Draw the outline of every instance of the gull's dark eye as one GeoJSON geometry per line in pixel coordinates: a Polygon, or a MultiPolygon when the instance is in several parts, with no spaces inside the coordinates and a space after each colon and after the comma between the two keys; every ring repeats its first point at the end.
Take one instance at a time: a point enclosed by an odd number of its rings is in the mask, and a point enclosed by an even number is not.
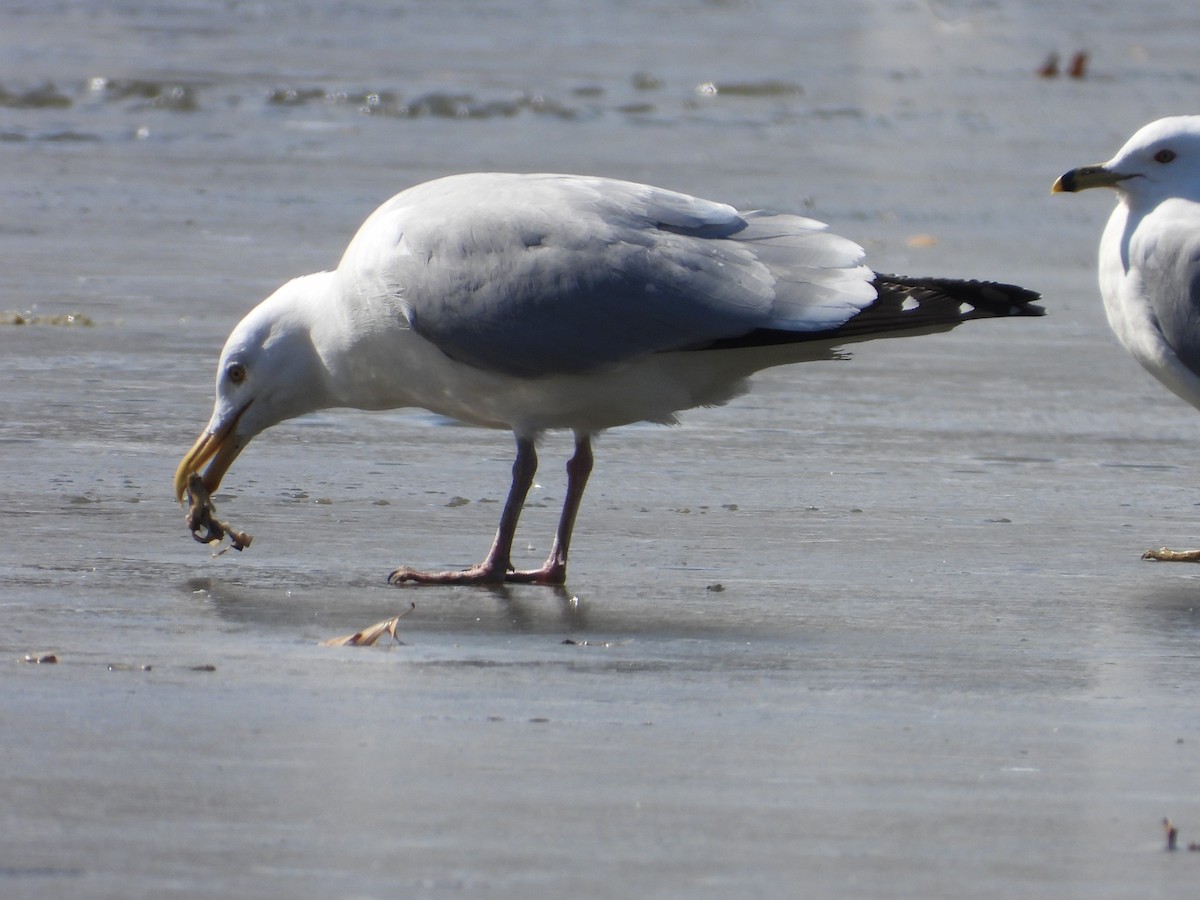
{"type": "Polygon", "coordinates": [[[243,364],[235,362],[231,362],[226,368],[225,372],[226,376],[231,383],[235,385],[240,385],[245,381],[247,372],[243,364]]]}
{"type": "Polygon", "coordinates": [[[1167,149],[1162,149],[1156,153],[1154,157],[1155,161],[1162,164],[1166,164],[1171,162],[1176,158],[1176,154],[1173,150],[1167,149]]]}

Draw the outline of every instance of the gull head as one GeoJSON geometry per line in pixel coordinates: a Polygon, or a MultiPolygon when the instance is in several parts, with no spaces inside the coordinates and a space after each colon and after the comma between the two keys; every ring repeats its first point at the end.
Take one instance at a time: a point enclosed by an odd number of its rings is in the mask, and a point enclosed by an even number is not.
{"type": "Polygon", "coordinates": [[[1055,181],[1051,193],[1074,192],[1097,187],[1111,187],[1127,198],[1143,199],[1154,202],[1171,197],[1200,201],[1200,116],[1177,116],[1157,120],[1139,129],[1112,159],[1104,163],[1079,167],[1065,173],[1055,181]]]}
{"type": "Polygon", "coordinates": [[[175,477],[175,499],[182,501],[189,477],[208,463],[202,479],[209,493],[215,491],[227,470],[254,435],[277,423],[328,406],[325,367],[312,338],[319,299],[325,295],[330,272],[293,279],[253,309],[232,331],[222,351],[216,375],[215,402],[210,422],[179,465],[175,477]]]}

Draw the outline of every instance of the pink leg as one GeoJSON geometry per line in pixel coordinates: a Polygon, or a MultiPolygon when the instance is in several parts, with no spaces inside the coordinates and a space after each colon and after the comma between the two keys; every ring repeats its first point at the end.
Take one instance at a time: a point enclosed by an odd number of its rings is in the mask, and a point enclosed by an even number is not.
{"type": "Polygon", "coordinates": [[[398,584],[409,581],[426,584],[498,584],[504,582],[512,569],[511,550],[519,517],[537,470],[537,456],[533,439],[517,437],[517,453],[513,467],[513,480],[494,541],[484,561],[464,571],[423,572],[407,567],[396,568],[388,577],[389,583],[398,584]]]}
{"type": "Polygon", "coordinates": [[[586,485],[593,466],[594,459],[589,435],[576,433],[576,452],[567,465],[567,491],[556,535],[548,558],[540,569],[508,572],[507,580],[522,583],[565,584],[568,552],[574,526],[586,485]]]}

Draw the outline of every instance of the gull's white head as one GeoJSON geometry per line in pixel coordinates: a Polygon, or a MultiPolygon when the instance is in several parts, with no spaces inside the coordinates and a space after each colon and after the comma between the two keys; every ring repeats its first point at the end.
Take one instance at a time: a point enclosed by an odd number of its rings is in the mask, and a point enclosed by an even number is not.
{"type": "Polygon", "coordinates": [[[1057,179],[1051,189],[1052,193],[1078,191],[1096,187],[1111,187],[1130,200],[1154,202],[1175,197],[1200,202],[1200,116],[1177,116],[1157,120],[1139,129],[1112,159],[1105,163],[1072,169],[1057,179]]]}
{"type": "Polygon", "coordinates": [[[321,273],[291,280],[248,313],[230,335],[222,351],[217,369],[215,406],[209,424],[178,467],[175,479],[176,499],[182,499],[189,476],[211,461],[203,476],[205,487],[212,493],[219,485],[222,477],[252,437],[274,424],[330,405],[326,368],[313,342],[313,329],[318,319],[321,299],[327,294],[332,273],[321,273]]]}

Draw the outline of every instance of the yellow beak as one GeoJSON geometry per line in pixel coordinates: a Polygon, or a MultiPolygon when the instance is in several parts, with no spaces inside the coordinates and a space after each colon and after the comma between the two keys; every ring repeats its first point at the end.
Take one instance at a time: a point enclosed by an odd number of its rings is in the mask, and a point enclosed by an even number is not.
{"type": "Polygon", "coordinates": [[[175,474],[174,488],[177,501],[183,502],[188,480],[193,473],[199,473],[205,463],[211,461],[203,476],[205,488],[211,493],[218,488],[224,475],[244,447],[244,443],[235,436],[235,427],[245,407],[228,423],[218,431],[205,431],[198,439],[182,460],[175,474]]]}
{"type": "Polygon", "coordinates": [[[1103,165],[1089,165],[1070,170],[1058,178],[1051,187],[1051,193],[1074,192],[1097,187],[1113,187],[1132,176],[1119,173],[1107,168],[1103,165]]]}

